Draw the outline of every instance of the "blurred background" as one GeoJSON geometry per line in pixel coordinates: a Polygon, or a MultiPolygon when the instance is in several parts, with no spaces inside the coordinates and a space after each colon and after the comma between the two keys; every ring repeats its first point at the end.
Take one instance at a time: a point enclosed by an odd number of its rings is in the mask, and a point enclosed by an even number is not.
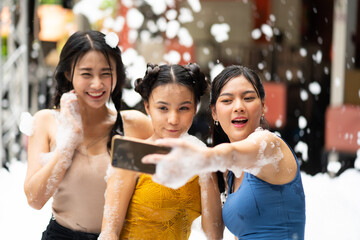
{"type": "MultiPolygon", "coordinates": [[[[118,34],[128,79],[123,96],[123,108],[143,110],[140,97],[133,91],[133,83],[135,79],[144,75],[147,62],[184,64],[196,61],[210,80],[225,67],[232,64],[244,65],[258,71],[262,76],[266,92],[267,117],[272,131],[278,132],[293,148],[301,161],[301,169],[308,174],[325,173],[338,177],[346,168],[360,168],[360,114],[360,0],[160,0],[1,0],[1,21],[0,96],[1,100],[0,155],[2,168],[7,168],[12,160],[26,160],[26,138],[19,131],[21,112],[28,112],[33,114],[40,109],[48,108],[53,90],[52,76],[63,44],[74,31],[94,29],[105,33],[112,31],[118,34]]],[[[205,96],[190,132],[210,144],[208,131],[211,121],[208,109],[208,96],[205,96]]]]}
{"type": "MultiPolygon", "coordinates": [[[[360,50],[360,0],[43,0],[0,0],[0,47],[0,122],[0,215],[1,235],[3,239],[39,239],[51,216],[51,199],[40,212],[28,206],[23,190],[27,159],[26,153],[27,137],[19,132],[20,120],[31,126],[31,117],[21,114],[28,111],[32,115],[38,110],[48,108],[54,88],[52,78],[63,44],[74,31],[94,29],[107,33],[111,31],[116,32],[120,39],[119,45],[127,73],[127,83],[123,93],[123,108],[144,111],[140,97],[133,89],[133,82],[144,75],[147,62],[158,63],[180,63],[197,62],[210,81],[225,67],[232,64],[246,65],[260,73],[265,87],[267,112],[266,116],[271,130],[281,135],[294,150],[300,161],[302,178],[306,197],[306,240],[335,239],[360,240],[360,187],[360,50]]],[[[211,121],[208,109],[208,96],[204,96],[190,132],[209,144],[209,128],[211,121]]],[[[199,225],[190,239],[205,239],[196,234],[201,231],[199,225]]],[[[223,239],[233,239],[230,233],[223,239]]]]}

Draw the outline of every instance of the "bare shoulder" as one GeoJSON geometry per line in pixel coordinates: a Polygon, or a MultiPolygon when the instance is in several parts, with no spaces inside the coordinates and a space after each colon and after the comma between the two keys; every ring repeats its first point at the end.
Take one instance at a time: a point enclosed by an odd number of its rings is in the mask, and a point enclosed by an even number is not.
{"type": "Polygon", "coordinates": [[[264,130],[260,129],[262,130],[257,130],[249,135],[248,138],[248,140],[253,141],[257,143],[264,142],[269,143],[273,143],[277,142],[281,144],[283,142],[279,136],[278,136],[274,133],[268,130],[264,130]]]}
{"type": "Polygon", "coordinates": [[[47,126],[57,120],[55,118],[56,110],[44,109],[39,111],[34,114],[34,127],[37,125],[39,125],[43,127],[47,126]]]}
{"type": "Polygon", "coordinates": [[[57,126],[56,121],[56,116],[57,112],[54,110],[45,109],[41,110],[34,114],[33,123],[33,133],[29,139],[29,151],[37,149],[36,151],[47,152],[49,151],[50,147],[54,144],[57,126]]]}
{"type": "Polygon", "coordinates": [[[123,119],[125,135],[133,137],[145,139],[150,137],[153,133],[153,131],[150,119],[143,113],[137,110],[123,110],[125,111],[121,111],[121,114],[123,119]]]}
{"type": "Polygon", "coordinates": [[[257,140],[260,144],[260,150],[272,157],[273,163],[263,167],[262,171],[258,175],[259,178],[272,184],[284,184],[288,183],[293,180],[295,176],[297,171],[297,167],[296,160],[291,149],[285,141],[279,136],[274,133],[267,130],[262,131],[257,131],[251,134],[251,137],[257,140]]]}

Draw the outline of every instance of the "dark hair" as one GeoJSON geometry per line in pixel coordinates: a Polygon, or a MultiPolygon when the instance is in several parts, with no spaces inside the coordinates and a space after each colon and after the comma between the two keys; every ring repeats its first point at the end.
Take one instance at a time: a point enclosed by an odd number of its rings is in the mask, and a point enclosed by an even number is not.
{"type": "MultiPolygon", "coordinates": [[[[226,67],[221,73],[216,76],[212,82],[211,86],[210,101],[210,106],[215,106],[216,102],[223,87],[232,79],[239,76],[243,76],[251,83],[254,88],[256,92],[258,97],[263,101],[265,100],[265,92],[260,78],[255,71],[252,70],[243,66],[235,65],[226,67]]],[[[228,137],[220,125],[221,124],[216,125],[212,123],[211,130],[212,142],[213,146],[226,142],[230,142],[228,137]]],[[[220,192],[225,192],[225,186],[224,179],[221,173],[217,172],[218,179],[218,183],[220,192]]],[[[268,125],[265,119],[261,119],[260,125],[265,128],[268,128],[268,125]]]]}
{"type": "MultiPolygon", "coordinates": [[[[98,31],[78,31],[69,37],[62,50],[60,55],[60,59],[55,71],[54,78],[56,83],[54,96],[52,100],[52,106],[56,108],[60,108],[60,99],[63,94],[73,89],[73,84],[72,84],[75,67],[79,59],[92,49],[101,52],[105,57],[111,70],[110,58],[115,59],[116,69],[116,83],[115,87],[112,91],[110,97],[114,104],[117,111],[117,117],[109,136],[107,147],[110,149],[111,139],[115,134],[122,134],[123,130],[122,121],[120,113],[122,94],[122,88],[125,82],[125,71],[121,56],[121,52],[118,47],[112,48],[105,41],[105,35],[98,31]],[[71,79],[67,79],[65,74],[71,74],[71,79]]],[[[111,76],[112,80],[113,82],[113,76],[111,76]]]]}
{"type": "Polygon", "coordinates": [[[209,87],[209,83],[205,77],[205,76],[200,70],[200,68],[197,64],[191,63],[183,66],[178,64],[164,65],[159,65],[148,63],[146,72],[144,77],[136,80],[135,85],[135,91],[139,93],[142,97],[144,101],[148,101],[150,95],[153,89],[161,85],[173,83],[177,83],[185,86],[194,93],[195,103],[199,103],[201,96],[205,94],[209,87]]]}

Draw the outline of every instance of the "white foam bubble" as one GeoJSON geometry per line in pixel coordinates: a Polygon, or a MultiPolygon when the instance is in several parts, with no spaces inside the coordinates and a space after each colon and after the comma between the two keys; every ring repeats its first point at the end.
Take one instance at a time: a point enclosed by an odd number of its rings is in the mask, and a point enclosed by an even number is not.
{"type": "Polygon", "coordinates": [[[24,134],[28,136],[30,136],[32,135],[34,130],[33,127],[33,120],[34,122],[32,115],[28,112],[22,112],[20,118],[19,130],[24,134]]]}
{"type": "MultiPolygon", "coordinates": [[[[193,148],[191,144],[186,147],[174,147],[170,153],[157,163],[156,173],[153,177],[154,181],[164,185],[175,189],[182,186],[192,177],[199,174],[219,171],[224,172],[229,169],[234,173],[236,177],[240,177],[243,171],[246,171],[256,175],[265,165],[272,164],[276,170],[278,167],[278,162],[284,157],[280,147],[281,144],[276,135],[272,133],[275,137],[274,140],[270,141],[269,131],[258,128],[253,134],[261,134],[257,139],[263,139],[260,141],[256,141],[255,137],[249,138],[251,142],[259,147],[259,151],[255,159],[251,159],[245,154],[232,150],[228,156],[214,154],[210,156],[206,155],[206,148],[193,148]]],[[[223,147],[227,145],[222,145],[223,147]]]]}

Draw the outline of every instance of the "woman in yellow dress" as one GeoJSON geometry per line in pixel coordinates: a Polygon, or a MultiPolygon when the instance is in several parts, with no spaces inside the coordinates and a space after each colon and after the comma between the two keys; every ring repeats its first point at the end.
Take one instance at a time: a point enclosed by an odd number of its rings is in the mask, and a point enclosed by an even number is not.
{"type": "MultiPolygon", "coordinates": [[[[166,187],[152,181],[151,175],[114,168],[108,174],[107,188],[102,229],[99,239],[188,239],[191,232],[191,226],[194,220],[201,215],[201,224],[206,237],[210,239],[221,239],[223,231],[220,204],[220,195],[217,185],[216,174],[196,176],[188,181],[186,185],[176,189],[166,187]]],[[[149,63],[144,78],[137,80],[135,89],[143,98],[146,112],[151,117],[154,133],[148,140],[152,142],[164,138],[183,138],[196,145],[205,146],[199,139],[187,133],[192,123],[200,98],[208,88],[208,83],[197,64],[190,64],[183,66],[177,64],[156,66],[149,63]]]]}

